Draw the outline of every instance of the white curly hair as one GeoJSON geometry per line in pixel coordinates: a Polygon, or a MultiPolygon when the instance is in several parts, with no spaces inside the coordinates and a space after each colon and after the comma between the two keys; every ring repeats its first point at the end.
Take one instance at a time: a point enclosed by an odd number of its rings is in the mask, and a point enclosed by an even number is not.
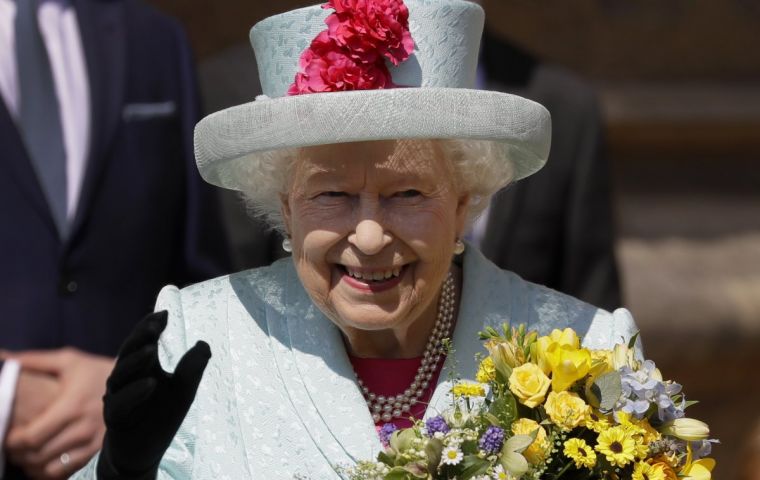
{"type": "MultiPolygon", "coordinates": [[[[504,143],[481,140],[435,139],[446,161],[450,162],[455,176],[454,183],[459,192],[467,194],[470,200],[468,206],[468,221],[470,225],[485,210],[494,194],[511,183],[514,178],[514,167],[509,158],[509,146],[504,143]]],[[[299,148],[290,148],[260,153],[241,160],[235,173],[245,179],[239,190],[249,214],[262,220],[273,229],[285,234],[285,227],[283,223],[281,197],[287,194],[294,168],[301,156],[299,148]]]]}

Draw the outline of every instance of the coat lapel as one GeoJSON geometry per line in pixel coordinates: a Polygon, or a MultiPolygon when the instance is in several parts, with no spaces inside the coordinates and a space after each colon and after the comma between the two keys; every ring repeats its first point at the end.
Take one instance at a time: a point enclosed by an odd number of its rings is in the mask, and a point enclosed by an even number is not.
{"type": "Polygon", "coordinates": [[[74,239],[84,222],[93,203],[99,181],[108,158],[107,152],[121,119],[121,111],[124,100],[124,87],[126,76],[126,28],[124,16],[124,2],[116,1],[74,0],[87,67],[90,95],[91,114],[90,121],[90,138],[86,170],[78,209],[72,226],[70,240],[74,239]]]}
{"type": "Polygon", "coordinates": [[[333,466],[351,464],[359,460],[374,459],[382,448],[366,404],[355,382],[355,377],[344,347],[343,341],[338,328],[314,306],[298,279],[295,269],[291,266],[288,270],[284,300],[285,318],[279,318],[275,315],[267,315],[270,332],[284,348],[275,348],[275,358],[282,379],[301,422],[327,461],[333,466]]]}
{"type": "Polygon", "coordinates": [[[8,173],[15,181],[34,209],[43,217],[51,232],[55,237],[59,238],[58,231],[56,227],[46,199],[42,190],[37,176],[33,168],[24,144],[14,121],[4,102],[0,99],[0,143],[3,147],[3,163],[8,173]]]}

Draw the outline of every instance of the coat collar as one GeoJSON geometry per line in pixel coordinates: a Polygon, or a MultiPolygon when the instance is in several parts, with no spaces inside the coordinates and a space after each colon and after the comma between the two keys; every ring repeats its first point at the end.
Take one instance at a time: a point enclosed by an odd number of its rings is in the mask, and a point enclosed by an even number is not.
{"type": "MultiPolygon", "coordinates": [[[[272,310],[267,310],[267,321],[270,337],[275,340],[274,355],[278,370],[300,420],[326,459],[333,465],[350,464],[356,461],[374,459],[381,448],[374,425],[365,402],[355,382],[355,377],[338,328],[315,307],[299,280],[291,263],[286,270],[282,312],[284,317],[272,310]]],[[[483,348],[477,334],[485,325],[501,323],[510,319],[512,301],[507,291],[498,301],[488,296],[486,286],[493,282],[494,276],[503,272],[491,264],[474,247],[469,247],[464,257],[462,298],[459,316],[453,338],[454,353],[446,360],[426,416],[434,415],[448,406],[451,374],[473,378],[477,367],[473,356],[483,348]]]]}

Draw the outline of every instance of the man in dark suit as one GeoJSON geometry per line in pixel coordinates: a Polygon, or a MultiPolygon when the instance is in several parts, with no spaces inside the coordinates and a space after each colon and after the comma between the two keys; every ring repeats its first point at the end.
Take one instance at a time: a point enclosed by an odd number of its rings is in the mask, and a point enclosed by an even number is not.
{"type": "MultiPolygon", "coordinates": [[[[98,448],[102,435],[102,397],[105,381],[122,340],[142,316],[151,309],[160,287],[169,283],[184,285],[227,272],[227,245],[213,193],[198,177],[192,154],[192,132],[199,115],[192,60],[184,34],[176,22],[133,0],[0,0],[0,34],[15,38],[16,52],[0,52],[0,80],[18,78],[18,83],[1,81],[4,102],[0,102],[0,162],[5,173],[0,176],[0,347],[10,352],[2,356],[18,359],[24,372],[57,382],[57,394],[53,403],[26,425],[11,424],[5,447],[11,462],[37,478],[63,478],[85,463],[98,448]],[[23,17],[27,3],[36,4],[40,32],[26,32],[23,17]],[[53,103],[30,113],[28,108],[54,87],[53,103]],[[71,118],[80,119],[85,112],[87,134],[67,123],[71,118]],[[62,184],[50,171],[65,172],[62,184]],[[46,45],[48,67],[36,57],[44,57],[46,45]],[[58,29],[55,38],[45,28],[58,29]]],[[[6,478],[24,478],[16,469],[6,473],[6,478]]]]}
{"type": "Polygon", "coordinates": [[[559,67],[542,63],[515,46],[486,31],[483,43],[482,64],[485,75],[485,88],[517,94],[536,101],[546,107],[552,115],[552,145],[547,165],[536,174],[509,187],[494,198],[480,244],[485,255],[501,267],[516,272],[524,278],[572,295],[594,305],[610,310],[621,306],[620,285],[614,251],[614,232],[609,164],[604,151],[603,127],[597,99],[592,89],[576,76],[559,67]]]}

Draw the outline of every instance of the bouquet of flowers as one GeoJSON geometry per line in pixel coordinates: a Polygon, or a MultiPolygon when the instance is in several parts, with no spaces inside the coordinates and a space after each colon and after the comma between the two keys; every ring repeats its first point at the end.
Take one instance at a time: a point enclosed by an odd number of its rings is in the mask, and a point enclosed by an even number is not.
{"type": "Polygon", "coordinates": [[[685,409],[694,403],[686,401],[679,384],[664,380],[652,360],[639,361],[634,353],[635,336],[628,344],[617,344],[613,350],[592,350],[581,347],[578,335],[571,329],[555,330],[542,338],[522,325],[516,328],[504,325],[501,332],[491,328],[480,334],[488,354],[481,356],[475,383],[456,379],[453,384],[451,408],[410,428],[399,430],[389,423],[380,432],[385,448],[375,461],[363,461],[344,472],[350,480],[376,479],[393,480],[432,479],[557,479],[710,480],[715,461],[707,457],[715,440],[709,440],[709,427],[701,421],[685,417],[685,409]]]}

